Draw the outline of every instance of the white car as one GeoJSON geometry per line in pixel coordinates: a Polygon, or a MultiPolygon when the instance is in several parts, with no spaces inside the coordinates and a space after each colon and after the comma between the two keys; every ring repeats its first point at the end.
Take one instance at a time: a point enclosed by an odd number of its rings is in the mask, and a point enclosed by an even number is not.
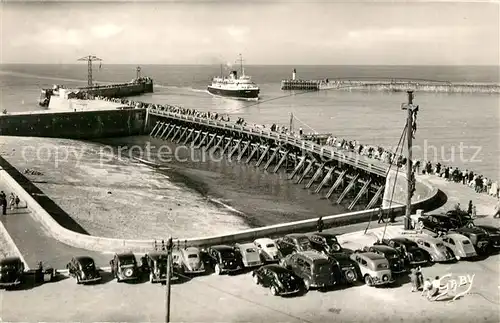
{"type": "Polygon", "coordinates": [[[235,249],[241,254],[243,265],[246,267],[253,267],[262,265],[261,257],[260,257],[258,248],[252,243],[248,243],[242,244],[236,243],[235,245],[235,249]]]}
{"type": "Polygon", "coordinates": [[[259,252],[259,253],[264,260],[268,262],[279,261],[279,252],[276,244],[272,239],[268,238],[262,238],[254,240],[254,245],[258,248],[259,252]]]}
{"type": "Polygon", "coordinates": [[[441,237],[445,246],[452,250],[457,260],[464,258],[469,258],[477,256],[477,254],[473,245],[469,238],[463,235],[454,233],[450,233],[441,237]]]}

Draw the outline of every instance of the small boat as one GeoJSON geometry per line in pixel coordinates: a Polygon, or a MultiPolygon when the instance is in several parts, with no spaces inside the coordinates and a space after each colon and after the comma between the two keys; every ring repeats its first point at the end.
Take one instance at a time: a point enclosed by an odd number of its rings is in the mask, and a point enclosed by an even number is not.
{"type": "Polygon", "coordinates": [[[221,70],[221,76],[212,78],[212,84],[207,87],[208,92],[213,95],[217,96],[240,99],[253,100],[258,100],[260,89],[251,79],[251,77],[246,75],[243,66],[243,60],[240,53],[240,64],[241,74],[238,78],[237,71],[232,70],[228,77],[222,77],[222,67],[221,70]]]}

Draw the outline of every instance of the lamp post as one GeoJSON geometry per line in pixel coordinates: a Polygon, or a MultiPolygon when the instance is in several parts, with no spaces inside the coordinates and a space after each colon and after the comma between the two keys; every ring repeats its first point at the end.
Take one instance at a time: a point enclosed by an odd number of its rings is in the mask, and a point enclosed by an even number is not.
{"type": "Polygon", "coordinates": [[[170,237],[167,241],[166,247],[167,255],[166,282],[166,311],[165,322],[168,323],[170,322],[170,306],[171,292],[171,288],[172,262],[172,252],[173,246],[172,237],[170,237]]]}
{"type": "Polygon", "coordinates": [[[418,113],[419,106],[413,104],[413,91],[409,90],[411,91],[407,91],[408,97],[408,103],[402,103],[402,110],[407,110],[407,128],[406,126],[407,134],[407,147],[408,151],[407,162],[407,191],[406,212],[404,222],[404,230],[411,230],[411,199],[414,193],[415,183],[413,171],[412,152],[412,141],[414,133],[414,114],[418,113]]]}

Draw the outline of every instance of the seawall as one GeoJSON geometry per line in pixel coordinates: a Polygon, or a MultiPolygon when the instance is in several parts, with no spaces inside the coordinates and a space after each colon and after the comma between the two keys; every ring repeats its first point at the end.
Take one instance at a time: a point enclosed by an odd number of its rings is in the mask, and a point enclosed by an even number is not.
{"type": "MultiPolygon", "coordinates": [[[[0,169],[0,180],[13,192],[19,196],[21,200],[26,202],[31,214],[52,237],[61,242],[74,247],[101,252],[121,252],[125,251],[142,252],[150,251],[153,245],[154,240],[128,240],[93,236],[67,229],[71,219],[64,220],[62,217],[57,220],[35,200],[33,196],[26,191],[24,187],[14,179],[12,169],[5,167],[0,169]]],[[[263,237],[269,237],[296,232],[305,232],[315,230],[317,218],[246,230],[230,234],[206,237],[185,238],[175,239],[180,245],[203,246],[218,244],[226,244],[249,241],[263,237]]],[[[378,208],[323,217],[326,228],[368,221],[370,219],[375,219],[378,213],[378,208]]],[[[439,196],[438,191],[427,183],[419,180],[416,185],[421,194],[421,199],[416,201],[412,207],[427,210],[435,209],[439,196]]],[[[404,213],[406,207],[394,204],[391,208],[396,216],[404,213]]]]}
{"type": "Polygon", "coordinates": [[[113,98],[117,98],[131,96],[139,95],[145,93],[153,93],[153,82],[144,81],[142,82],[126,83],[109,85],[107,86],[100,86],[96,87],[84,88],[82,90],[89,94],[96,96],[101,96],[113,98]]]}
{"type": "Polygon", "coordinates": [[[146,109],[125,109],[123,110],[79,111],[65,112],[31,113],[7,115],[0,115],[0,135],[9,136],[48,137],[55,138],[78,139],[91,139],[107,137],[129,136],[142,134],[146,115],[146,109]]]}

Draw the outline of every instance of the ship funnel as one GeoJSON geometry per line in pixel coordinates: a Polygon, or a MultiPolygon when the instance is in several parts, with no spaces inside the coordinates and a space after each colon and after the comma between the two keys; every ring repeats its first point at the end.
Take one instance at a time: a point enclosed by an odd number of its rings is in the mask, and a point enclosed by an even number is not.
{"type": "Polygon", "coordinates": [[[231,74],[236,80],[237,78],[237,71],[232,71],[231,74]]]}

